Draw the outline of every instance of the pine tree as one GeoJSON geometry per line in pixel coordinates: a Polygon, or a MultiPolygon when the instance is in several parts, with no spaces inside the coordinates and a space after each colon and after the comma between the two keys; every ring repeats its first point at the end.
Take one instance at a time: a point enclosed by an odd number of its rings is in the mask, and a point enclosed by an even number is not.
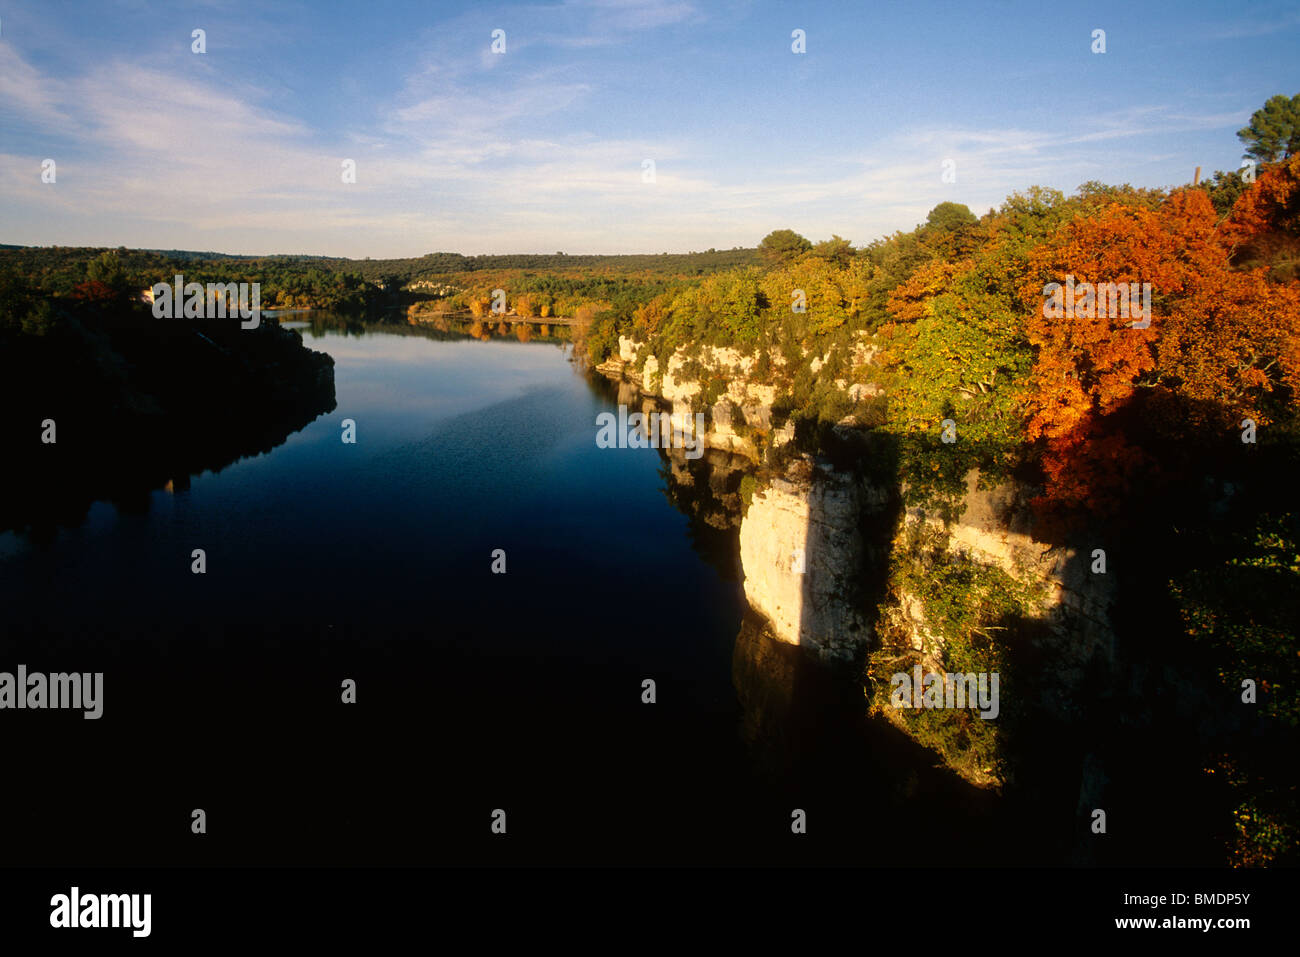
{"type": "Polygon", "coordinates": [[[1244,156],[1253,158],[1260,162],[1274,162],[1300,153],[1300,93],[1290,98],[1280,94],[1269,98],[1263,107],[1252,115],[1250,125],[1237,132],[1237,136],[1247,145],[1244,156]]]}

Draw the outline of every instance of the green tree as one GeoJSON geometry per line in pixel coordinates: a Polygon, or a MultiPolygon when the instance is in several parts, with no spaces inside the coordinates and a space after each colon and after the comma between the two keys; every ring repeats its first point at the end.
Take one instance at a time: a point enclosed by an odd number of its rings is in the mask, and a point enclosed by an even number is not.
{"type": "Polygon", "coordinates": [[[1269,98],[1263,106],[1252,115],[1250,124],[1237,132],[1237,136],[1247,145],[1244,156],[1253,158],[1261,162],[1271,162],[1287,158],[1300,152],[1300,93],[1289,98],[1281,94],[1269,98]]]}
{"type": "Polygon", "coordinates": [[[1239,171],[1228,172],[1216,171],[1213,175],[1202,180],[1197,187],[1207,192],[1216,211],[1220,217],[1226,216],[1239,198],[1247,189],[1249,184],[1245,182],[1239,171]]]}
{"type": "Polygon", "coordinates": [[[979,221],[966,205],[953,202],[943,202],[934,207],[927,216],[926,225],[931,228],[949,232],[954,232],[964,226],[973,226],[979,221]]]}
{"type": "Polygon", "coordinates": [[[794,258],[812,249],[811,241],[789,229],[780,229],[770,233],[759,243],[759,252],[766,261],[771,264],[777,264],[794,258]]]}
{"type": "Polygon", "coordinates": [[[973,251],[979,221],[964,203],[944,202],[932,209],[919,232],[923,242],[941,259],[953,261],[967,257],[973,251]]]}
{"type": "Polygon", "coordinates": [[[127,282],[118,250],[107,250],[87,265],[87,280],[100,282],[116,292],[120,292],[126,289],[127,282]]]}
{"type": "Polygon", "coordinates": [[[846,268],[856,255],[856,250],[850,245],[849,241],[833,234],[831,239],[818,243],[811,249],[814,255],[841,268],[846,268]]]}

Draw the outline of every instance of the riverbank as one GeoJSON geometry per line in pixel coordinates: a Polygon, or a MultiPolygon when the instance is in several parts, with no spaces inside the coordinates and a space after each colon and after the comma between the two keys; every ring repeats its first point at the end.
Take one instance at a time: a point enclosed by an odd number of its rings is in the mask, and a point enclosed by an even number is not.
{"type": "Polygon", "coordinates": [[[137,304],[56,301],[39,335],[9,330],[0,349],[0,401],[10,422],[22,427],[8,442],[11,466],[0,475],[0,529],[19,528],[44,536],[59,524],[78,525],[92,501],[102,498],[136,499],[168,484],[185,486],[194,472],[220,468],[241,457],[268,451],[315,417],[334,408],[333,364],[329,357],[304,347],[301,337],[273,322],[242,330],[237,320],[157,320],[137,304]]]}

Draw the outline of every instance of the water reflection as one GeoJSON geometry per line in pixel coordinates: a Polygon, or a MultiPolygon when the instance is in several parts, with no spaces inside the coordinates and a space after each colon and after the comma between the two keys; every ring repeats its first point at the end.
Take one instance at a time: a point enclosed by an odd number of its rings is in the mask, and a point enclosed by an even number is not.
{"type": "Polygon", "coordinates": [[[110,328],[96,344],[94,373],[77,368],[78,355],[67,356],[55,375],[32,369],[18,370],[6,387],[12,391],[5,417],[23,428],[22,438],[4,443],[12,456],[0,472],[0,532],[17,529],[38,542],[51,540],[59,527],[80,527],[95,500],[110,500],[126,515],[147,511],[152,491],[188,489],[191,476],[223,468],[282,446],[286,439],[335,407],[334,368],[330,356],[303,348],[297,335],[266,322],[251,332],[217,321],[196,319],[180,324],[139,328],[126,322],[110,328]],[[52,442],[31,442],[29,423],[45,421],[57,426],[52,442]]]}

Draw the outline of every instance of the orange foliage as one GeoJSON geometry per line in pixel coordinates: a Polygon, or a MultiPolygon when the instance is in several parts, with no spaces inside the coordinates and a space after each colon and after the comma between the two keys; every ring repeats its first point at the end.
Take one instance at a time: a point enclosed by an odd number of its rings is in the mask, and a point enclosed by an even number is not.
{"type": "Polygon", "coordinates": [[[1026,335],[1039,352],[1026,399],[1030,413],[1028,429],[1029,438],[1063,436],[1080,427],[1088,416],[1109,412],[1130,398],[1138,378],[1156,365],[1153,344],[1160,325],[1154,315],[1150,329],[1133,328],[1134,317],[1111,316],[1108,309],[1083,309],[1079,301],[1060,318],[1044,315],[1044,286],[1049,282],[1064,283],[1072,276],[1076,284],[1152,283],[1152,300],[1181,290],[1183,279],[1176,243],[1163,226],[1157,213],[1138,207],[1110,204],[1095,214],[1069,222],[1030,253],[1030,276],[1042,280],[1026,286],[1023,296],[1032,309],[1027,320],[1026,335]]]}
{"type": "Polygon", "coordinates": [[[1096,515],[1112,515],[1118,512],[1123,501],[1122,491],[1132,486],[1139,475],[1147,471],[1151,465],[1149,458],[1108,422],[1089,415],[1074,431],[1048,440],[1041,462],[1047,479],[1046,493],[1034,503],[1051,511],[1063,509],[1079,511],[1086,510],[1096,515]]]}
{"type": "Polygon", "coordinates": [[[1292,404],[1300,394],[1300,288],[1295,283],[1285,285],[1268,282],[1266,268],[1234,273],[1225,269],[1190,280],[1188,294],[1173,307],[1159,343],[1159,363],[1163,382],[1188,401],[1188,425],[1233,428],[1246,416],[1263,425],[1272,420],[1262,400],[1280,384],[1290,389],[1292,404]]]}
{"type": "Polygon", "coordinates": [[[657,333],[661,325],[668,316],[668,306],[672,299],[672,295],[662,294],[635,308],[633,315],[633,323],[635,329],[645,335],[653,336],[657,333]]]}
{"type": "Polygon", "coordinates": [[[1300,224],[1300,153],[1285,162],[1262,172],[1254,186],[1241,195],[1234,206],[1223,229],[1227,240],[1234,245],[1250,243],[1262,235],[1281,230],[1296,231],[1300,224]]]}
{"type": "Polygon", "coordinates": [[[1030,254],[1031,283],[1023,292],[1028,305],[1027,334],[1038,353],[1026,394],[1029,437],[1047,440],[1043,462],[1049,483],[1041,503],[1106,511],[1105,501],[1117,501],[1144,463],[1145,455],[1124,436],[1114,416],[1146,385],[1167,400],[1159,404],[1173,420],[1154,423],[1167,432],[1234,428],[1247,416],[1262,425],[1270,420],[1263,397],[1284,386],[1293,408],[1300,399],[1300,284],[1269,282],[1267,269],[1232,269],[1234,247],[1277,221],[1277,203],[1293,202],[1277,177],[1266,176],[1239,202],[1231,229],[1217,229],[1215,213],[1205,192],[1193,189],[1174,192],[1157,212],[1114,203],[1064,225],[1030,254]],[[1076,283],[1152,283],[1150,328],[1133,328],[1137,315],[1118,316],[1103,308],[1065,308],[1059,317],[1045,316],[1043,283],[1064,281],[1070,275],[1076,283]]]}
{"type": "MultiPolygon", "coordinates": [[[[1214,214],[1203,191],[1189,190],[1174,194],[1166,204],[1169,229],[1184,238],[1183,295],[1171,302],[1158,347],[1161,384],[1190,401],[1192,425],[1211,424],[1232,427],[1247,415],[1261,425],[1270,420],[1261,400],[1280,384],[1289,387],[1293,403],[1300,393],[1300,285],[1269,282],[1267,268],[1236,270],[1230,267],[1234,244],[1250,234],[1240,225],[1229,231],[1214,229],[1214,214]]],[[[1258,210],[1261,204],[1253,198],[1257,190],[1276,196],[1269,185],[1277,179],[1266,175],[1242,199],[1245,209],[1258,210]]]]}
{"type": "Polygon", "coordinates": [[[971,266],[969,261],[955,263],[935,260],[926,263],[917,269],[911,276],[892,291],[887,302],[888,311],[900,321],[916,321],[926,317],[928,301],[949,290],[955,275],[971,266]]]}

